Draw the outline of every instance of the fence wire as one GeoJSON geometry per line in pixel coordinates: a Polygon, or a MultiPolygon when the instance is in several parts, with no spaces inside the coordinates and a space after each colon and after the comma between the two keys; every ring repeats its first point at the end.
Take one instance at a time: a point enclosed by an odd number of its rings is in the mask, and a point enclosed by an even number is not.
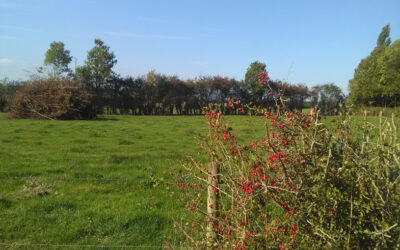
{"type": "MultiPolygon", "coordinates": [[[[81,245],[75,244],[77,245],[67,244],[45,244],[13,243],[0,243],[0,246],[7,247],[16,248],[14,247],[21,248],[26,247],[31,249],[56,248],[68,248],[83,249],[92,248],[101,249],[99,248],[106,249],[113,249],[111,248],[120,249],[162,249],[165,247],[163,246],[151,246],[129,245],[92,245],[94,244],[86,245],[81,245]]],[[[173,246],[168,246],[174,249],[183,249],[183,247],[173,246]]]]}
{"type": "MultiPolygon", "coordinates": [[[[107,178],[85,177],[55,177],[37,176],[31,175],[33,176],[0,176],[0,179],[27,179],[25,180],[34,179],[56,181],[97,181],[112,182],[116,181],[116,182],[120,181],[121,182],[143,182],[143,180],[135,178],[107,178]]],[[[151,177],[148,181],[155,181],[166,184],[176,185],[177,183],[169,181],[155,177],[151,177]]]]}

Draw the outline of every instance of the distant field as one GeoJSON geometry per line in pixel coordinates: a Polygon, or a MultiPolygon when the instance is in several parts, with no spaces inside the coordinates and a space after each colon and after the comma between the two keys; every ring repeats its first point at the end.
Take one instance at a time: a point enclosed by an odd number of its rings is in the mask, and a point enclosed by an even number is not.
{"type": "MultiPolygon", "coordinates": [[[[194,155],[198,160],[207,161],[206,154],[199,150],[195,137],[205,135],[207,128],[206,120],[201,116],[190,117],[132,116],[106,116],[94,121],[65,121],[23,120],[5,119],[4,114],[0,117],[0,244],[26,244],[119,245],[162,246],[166,236],[170,235],[172,222],[170,216],[179,216],[179,210],[182,206],[182,201],[170,198],[176,187],[173,181],[173,175],[179,171],[182,160],[188,155],[194,155]],[[41,196],[32,194],[37,190],[48,190],[49,194],[41,196]],[[33,176],[37,177],[39,187],[35,187],[33,176]]],[[[263,123],[259,117],[233,116],[225,118],[238,136],[240,142],[251,142],[247,138],[262,137],[264,133],[263,123]]],[[[330,117],[323,121],[333,127],[337,118],[330,117]]]]}

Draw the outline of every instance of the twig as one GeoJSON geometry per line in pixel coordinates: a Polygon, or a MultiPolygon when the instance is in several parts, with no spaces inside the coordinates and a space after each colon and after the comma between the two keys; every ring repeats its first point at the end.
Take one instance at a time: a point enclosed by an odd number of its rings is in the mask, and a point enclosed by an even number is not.
{"type": "Polygon", "coordinates": [[[394,228],[398,226],[397,222],[396,224],[395,224],[390,227],[386,229],[381,231],[373,232],[372,233],[376,235],[383,235],[384,233],[389,231],[394,228]]]}

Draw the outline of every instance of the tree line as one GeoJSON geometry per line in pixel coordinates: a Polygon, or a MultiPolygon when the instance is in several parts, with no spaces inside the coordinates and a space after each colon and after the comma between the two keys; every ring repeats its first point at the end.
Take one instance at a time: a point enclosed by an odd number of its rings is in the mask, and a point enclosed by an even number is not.
{"type": "MultiPolygon", "coordinates": [[[[261,85],[257,78],[259,73],[266,72],[266,64],[256,61],[250,64],[242,81],[231,78],[218,76],[199,77],[194,79],[183,80],[176,76],[168,76],[151,71],[146,76],[136,77],[123,77],[115,73],[113,69],[117,62],[116,56],[106,44],[100,39],[95,39],[93,48],[88,51],[84,65],[76,67],[74,71],[69,67],[73,58],[62,42],[52,42],[46,53],[43,65],[37,69],[37,74],[32,81],[11,81],[7,79],[0,80],[0,112],[9,111],[12,97],[17,90],[29,84],[36,79],[50,79],[62,81],[67,80],[75,82],[78,86],[92,94],[92,107],[95,113],[99,114],[104,113],[146,115],[193,115],[201,113],[201,108],[209,104],[218,105],[223,113],[230,114],[238,114],[238,110],[232,110],[224,105],[228,98],[240,99],[244,103],[260,106],[273,106],[273,99],[281,96],[289,108],[300,110],[305,107],[317,106],[326,114],[336,114],[339,104],[345,102],[346,98],[341,89],[332,83],[320,85],[309,88],[303,84],[292,84],[277,80],[269,80],[268,85],[271,89],[261,85]]],[[[349,101],[354,104],[368,106],[398,106],[400,102],[400,40],[391,43],[390,32],[390,25],[386,25],[382,30],[377,40],[377,45],[368,57],[362,59],[349,83],[349,101]]]]}
{"type": "Polygon", "coordinates": [[[211,77],[202,77],[197,79],[184,81],[175,76],[167,76],[159,74],[152,74],[152,76],[145,78],[121,77],[115,76],[109,79],[102,88],[96,89],[97,97],[96,105],[99,105],[99,109],[113,113],[121,113],[125,114],[130,113],[137,115],[194,115],[202,113],[202,108],[209,105],[217,106],[224,114],[240,114],[237,110],[230,109],[226,104],[228,99],[230,98],[254,105],[260,106],[265,106],[274,105],[273,96],[278,94],[278,90],[284,90],[284,94],[288,106],[293,109],[302,109],[304,106],[304,101],[308,95],[308,88],[303,85],[291,85],[278,81],[270,81],[270,86],[274,90],[272,95],[268,95],[265,89],[263,97],[259,99],[249,91],[243,81],[239,81],[231,78],[217,76],[211,77]]]}
{"type": "MultiPolygon", "coordinates": [[[[215,76],[200,77],[193,79],[183,80],[176,76],[170,76],[159,74],[152,70],[146,76],[136,77],[123,77],[115,73],[113,69],[117,62],[115,55],[107,45],[100,39],[95,39],[93,48],[88,51],[84,65],[76,67],[74,72],[69,66],[72,60],[71,52],[66,49],[63,42],[52,42],[46,53],[43,65],[37,69],[37,73],[32,81],[11,83],[5,79],[0,84],[0,111],[6,111],[10,109],[11,97],[17,90],[39,79],[51,79],[51,83],[70,81],[74,82],[82,89],[90,93],[93,97],[91,104],[94,113],[99,114],[168,115],[197,115],[202,113],[202,108],[208,105],[215,105],[225,114],[241,114],[238,110],[230,109],[226,104],[228,99],[232,98],[251,105],[267,107],[275,104],[274,99],[283,98],[288,108],[300,110],[308,106],[317,104],[327,113],[335,113],[340,102],[344,102],[345,98],[340,88],[333,84],[327,84],[316,86],[310,89],[305,84],[292,84],[277,80],[270,80],[263,86],[258,80],[258,74],[266,71],[266,64],[256,61],[249,65],[244,80],[239,80],[227,77],[215,76]]],[[[27,93],[35,93],[35,90],[27,93]]],[[[31,98],[40,98],[36,96],[31,98]]]]}
{"type": "MultiPolygon", "coordinates": [[[[202,114],[202,107],[213,105],[217,107],[225,114],[242,114],[237,110],[229,108],[226,104],[228,99],[232,98],[248,104],[266,107],[275,105],[274,98],[279,98],[279,93],[281,93],[288,108],[300,110],[318,103],[324,111],[332,113],[339,103],[345,100],[339,87],[333,84],[328,84],[316,86],[311,89],[301,84],[289,84],[281,81],[271,80],[268,83],[271,89],[259,85],[252,88],[246,84],[246,80],[242,81],[231,78],[217,76],[201,77],[194,79],[182,80],[175,76],[168,76],[151,71],[144,77],[122,77],[116,74],[109,77],[101,84],[95,85],[90,82],[78,81],[79,86],[93,94],[92,107],[97,114],[121,114],[144,115],[197,115],[202,114]]],[[[11,81],[4,79],[0,85],[0,112],[9,111],[12,98],[17,90],[25,88],[34,83],[11,81]]],[[[48,78],[47,82],[65,82],[65,79],[48,78]]],[[[74,77],[69,80],[74,81],[74,77]]]]}

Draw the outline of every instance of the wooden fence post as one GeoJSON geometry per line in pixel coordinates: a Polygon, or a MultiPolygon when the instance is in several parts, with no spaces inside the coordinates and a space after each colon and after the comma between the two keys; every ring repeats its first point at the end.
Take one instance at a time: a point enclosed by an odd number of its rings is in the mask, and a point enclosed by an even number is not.
{"type": "Polygon", "coordinates": [[[217,236],[218,229],[214,225],[218,222],[216,218],[218,217],[218,185],[219,181],[218,174],[218,163],[214,161],[209,164],[208,182],[207,193],[207,235],[206,233],[207,240],[207,249],[216,249],[217,245],[217,240],[218,234],[217,236]]]}

